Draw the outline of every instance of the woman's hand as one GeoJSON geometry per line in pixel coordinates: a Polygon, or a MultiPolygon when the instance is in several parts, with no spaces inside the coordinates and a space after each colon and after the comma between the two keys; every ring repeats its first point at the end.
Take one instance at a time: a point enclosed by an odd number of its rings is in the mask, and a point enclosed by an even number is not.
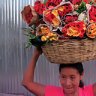
{"type": "Polygon", "coordinates": [[[41,55],[42,53],[42,49],[40,47],[36,47],[34,50],[34,55],[37,56],[41,55]]]}
{"type": "MultiPolygon", "coordinates": [[[[36,47],[35,46],[34,51],[32,55],[31,62],[33,65],[36,64],[37,61],[39,57],[42,53],[42,49],[39,47],[40,48],[36,47]]],[[[30,64],[30,63],[29,62],[29,64],[30,64]]]]}
{"type": "Polygon", "coordinates": [[[33,61],[37,62],[37,61],[39,57],[42,53],[42,49],[39,47],[40,48],[36,47],[35,46],[34,51],[32,57],[33,61]]]}

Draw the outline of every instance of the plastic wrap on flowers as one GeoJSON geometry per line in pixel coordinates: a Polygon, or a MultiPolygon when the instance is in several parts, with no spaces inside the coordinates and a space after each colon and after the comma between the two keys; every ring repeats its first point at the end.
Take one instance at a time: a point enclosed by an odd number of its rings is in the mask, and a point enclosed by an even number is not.
{"type": "Polygon", "coordinates": [[[50,25],[54,27],[56,27],[60,26],[61,22],[59,16],[59,15],[56,9],[51,9],[44,11],[44,16],[43,14],[44,17],[43,18],[44,22],[48,25],[50,25]]]}
{"type": "MultiPolygon", "coordinates": [[[[53,1],[55,0],[49,0],[44,3],[38,0],[39,1],[36,1],[34,6],[31,8],[27,9],[24,11],[26,14],[22,14],[24,15],[23,18],[28,25],[32,25],[30,26],[29,27],[34,31],[32,32],[27,33],[32,35],[28,35],[29,37],[29,43],[30,41],[32,46],[33,45],[37,47],[42,47],[43,52],[50,62],[55,63],[59,63],[57,64],[63,63],[67,63],[65,64],[72,63],[81,62],[90,60],[94,60],[96,57],[96,39],[95,41],[96,35],[96,14],[95,9],[96,11],[96,6],[92,3],[88,3],[83,2],[80,0],[69,0],[72,2],[68,2],[60,0],[56,0],[56,2],[53,1]],[[28,19],[29,20],[24,19],[26,15],[27,14],[28,19]],[[36,14],[34,15],[33,16],[33,11],[36,14]],[[37,18],[38,19],[33,20],[35,19],[33,18],[37,18]],[[27,12],[26,11],[26,10],[30,10],[27,12]],[[35,22],[33,22],[34,20],[35,22]]],[[[85,1],[87,0],[83,0],[85,1]]]]}
{"type": "Polygon", "coordinates": [[[34,23],[38,21],[38,16],[33,7],[29,5],[27,6],[25,6],[21,13],[22,15],[23,20],[30,26],[34,23]]]}
{"type": "Polygon", "coordinates": [[[73,7],[71,3],[69,2],[61,2],[59,5],[54,8],[47,10],[44,11],[43,18],[44,22],[47,23],[47,24],[52,26],[56,28],[57,27],[59,27],[62,23],[61,18],[68,13],[72,12],[73,11],[73,7]]]}
{"type": "Polygon", "coordinates": [[[90,6],[90,7],[88,11],[89,21],[90,23],[95,22],[96,22],[96,6],[94,5],[90,6]]]}

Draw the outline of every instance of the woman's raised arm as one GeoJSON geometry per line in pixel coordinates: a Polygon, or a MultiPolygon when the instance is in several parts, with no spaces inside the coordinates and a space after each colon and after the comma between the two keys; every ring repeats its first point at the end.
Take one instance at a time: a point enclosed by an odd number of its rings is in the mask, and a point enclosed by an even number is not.
{"type": "Polygon", "coordinates": [[[26,70],[23,77],[22,84],[25,88],[37,96],[44,96],[45,92],[45,86],[34,81],[34,73],[36,65],[36,63],[38,59],[42,52],[39,48],[39,51],[36,47],[32,56],[31,61],[30,61],[26,70]]]}

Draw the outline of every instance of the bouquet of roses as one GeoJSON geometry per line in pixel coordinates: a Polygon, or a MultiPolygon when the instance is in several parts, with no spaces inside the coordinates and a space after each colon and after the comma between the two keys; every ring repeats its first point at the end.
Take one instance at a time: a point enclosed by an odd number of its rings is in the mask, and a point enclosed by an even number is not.
{"type": "Polygon", "coordinates": [[[67,39],[67,38],[71,39],[75,38],[76,39],[85,39],[87,38],[92,39],[96,38],[96,10],[95,1],[83,0],[71,0],[67,1],[57,0],[46,0],[43,2],[39,0],[37,0],[34,4],[34,6],[28,5],[29,6],[24,6],[24,8],[21,13],[22,15],[23,20],[27,23],[28,27],[29,28],[23,28],[24,31],[26,31],[26,35],[28,36],[28,44],[31,45],[38,46],[42,46],[49,42],[56,41],[60,39],[67,39]]]}

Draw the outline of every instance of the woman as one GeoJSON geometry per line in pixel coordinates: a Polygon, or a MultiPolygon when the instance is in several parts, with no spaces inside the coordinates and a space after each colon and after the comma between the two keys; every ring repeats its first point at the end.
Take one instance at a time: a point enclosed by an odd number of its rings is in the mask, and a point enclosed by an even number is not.
{"type": "Polygon", "coordinates": [[[22,83],[27,89],[28,90],[37,96],[96,96],[96,84],[91,85],[87,86],[83,86],[82,80],[83,76],[83,68],[82,63],[74,64],[60,64],[59,70],[60,76],[60,82],[62,87],[60,88],[61,87],[52,86],[48,86],[40,84],[34,81],[34,74],[36,63],[39,57],[42,52],[36,48],[35,47],[34,53],[31,60],[29,65],[28,66],[24,75],[22,83]]]}

